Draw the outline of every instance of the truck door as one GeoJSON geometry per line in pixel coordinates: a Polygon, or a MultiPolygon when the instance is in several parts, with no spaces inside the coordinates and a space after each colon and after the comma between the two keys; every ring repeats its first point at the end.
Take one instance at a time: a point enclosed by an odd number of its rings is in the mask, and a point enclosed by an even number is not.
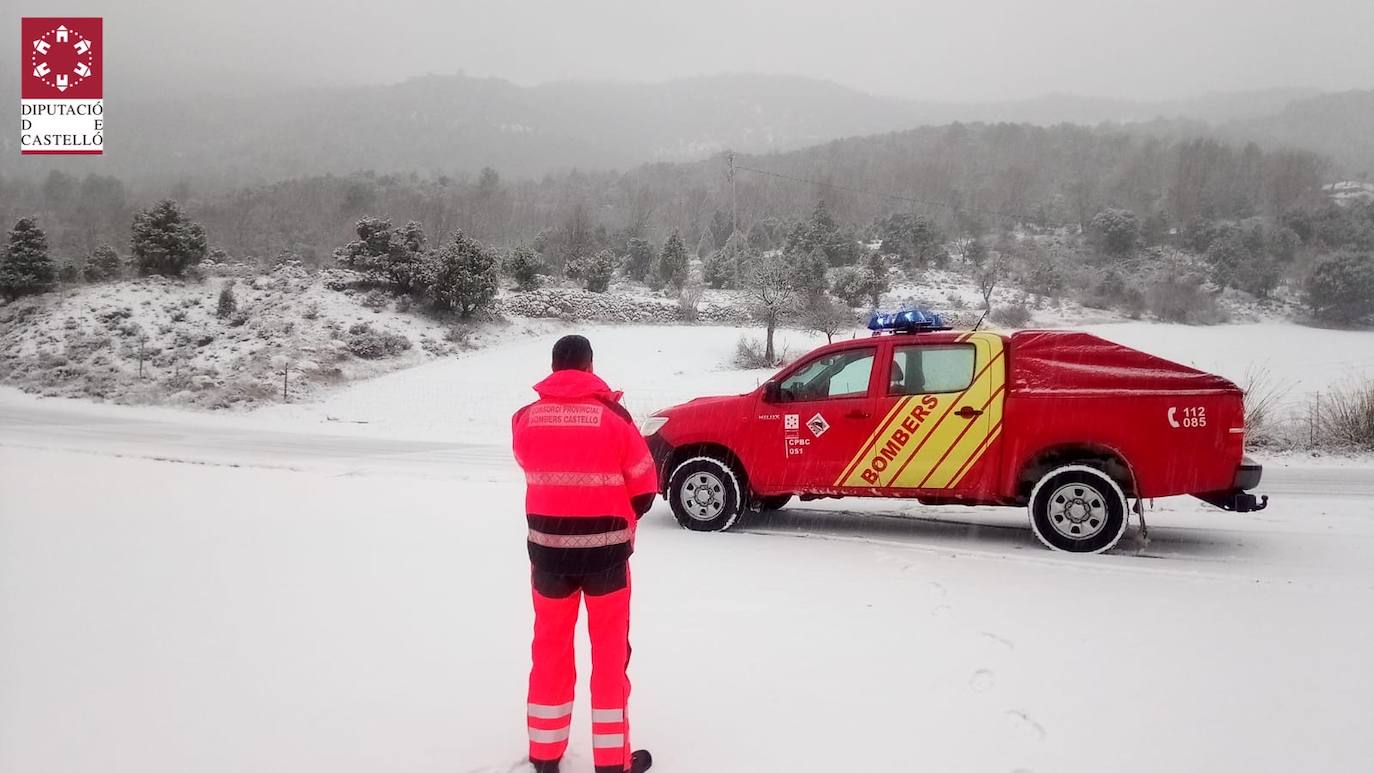
{"type": "Polygon", "coordinates": [[[883,363],[881,388],[874,402],[878,421],[873,432],[836,481],[839,487],[879,489],[887,492],[923,490],[948,493],[958,490],[969,472],[1000,433],[1005,374],[1001,336],[975,333],[936,343],[923,343],[918,336],[895,338],[888,361],[883,363]]]}
{"type": "Polygon", "coordinates": [[[751,475],[759,489],[804,491],[827,489],[851,456],[854,450],[872,431],[874,412],[873,400],[879,348],[876,344],[823,353],[797,366],[780,378],[777,402],[765,406],[770,416],[760,423],[751,475]]]}

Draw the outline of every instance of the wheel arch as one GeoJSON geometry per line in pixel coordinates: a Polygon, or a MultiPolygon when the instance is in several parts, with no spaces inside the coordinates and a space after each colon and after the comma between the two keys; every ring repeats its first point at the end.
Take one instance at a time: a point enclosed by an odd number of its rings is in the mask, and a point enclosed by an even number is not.
{"type": "Polygon", "coordinates": [[[740,477],[740,482],[744,493],[748,494],[749,484],[748,472],[739,456],[724,444],[710,442],[687,443],[674,448],[667,458],[663,473],[663,487],[665,491],[673,473],[681,464],[694,458],[703,456],[721,459],[729,464],[740,477]]]}
{"type": "Polygon", "coordinates": [[[1037,482],[1053,469],[1068,465],[1081,465],[1099,470],[1119,486],[1127,498],[1135,496],[1139,489],[1135,470],[1125,456],[1117,449],[1104,444],[1085,442],[1057,444],[1043,448],[1027,456],[1018,468],[1015,483],[1015,492],[1019,504],[1025,504],[1037,482]]]}

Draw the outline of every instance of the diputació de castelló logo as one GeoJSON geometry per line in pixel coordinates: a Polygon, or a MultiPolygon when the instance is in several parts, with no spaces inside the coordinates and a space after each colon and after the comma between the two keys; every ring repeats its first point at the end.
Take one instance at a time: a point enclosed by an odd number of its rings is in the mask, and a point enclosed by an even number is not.
{"type": "Polygon", "coordinates": [[[21,21],[21,154],[101,154],[104,146],[102,18],[26,18],[21,21]]]}

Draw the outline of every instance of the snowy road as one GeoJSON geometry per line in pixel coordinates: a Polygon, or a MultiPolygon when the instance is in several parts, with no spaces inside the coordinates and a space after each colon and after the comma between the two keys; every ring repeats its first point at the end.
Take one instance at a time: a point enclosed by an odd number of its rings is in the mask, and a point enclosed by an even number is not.
{"type": "MultiPolygon", "coordinates": [[[[745,520],[736,534],[702,535],[679,530],[661,502],[644,518],[636,561],[634,737],[654,750],[662,773],[876,770],[1000,771],[1349,771],[1366,766],[1362,729],[1374,712],[1374,559],[1374,469],[1270,465],[1263,488],[1275,501],[1261,514],[1230,515],[1184,497],[1154,503],[1148,543],[1134,532],[1108,556],[1071,556],[1043,551],[1026,529],[1024,512],[992,508],[936,508],[891,501],[808,503],[745,520]]],[[[396,439],[354,427],[8,398],[0,411],[0,771],[184,773],[267,771],[509,773],[521,755],[529,608],[518,478],[498,431],[472,443],[396,439]]],[[[585,692],[580,693],[567,773],[590,773],[585,692]]]]}
{"type": "MultiPolygon", "coordinates": [[[[225,421],[222,417],[166,414],[167,418],[153,417],[134,411],[98,410],[70,401],[0,401],[0,445],[245,466],[403,473],[445,477],[469,477],[475,469],[485,475],[515,474],[505,434],[469,443],[394,438],[347,432],[347,426],[331,432],[273,430],[242,421],[225,421]]],[[[1374,467],[1267,466],[1260,491],[1276,496],[1295,497],[1314,494],[1374,500],[1374,467]]]]}

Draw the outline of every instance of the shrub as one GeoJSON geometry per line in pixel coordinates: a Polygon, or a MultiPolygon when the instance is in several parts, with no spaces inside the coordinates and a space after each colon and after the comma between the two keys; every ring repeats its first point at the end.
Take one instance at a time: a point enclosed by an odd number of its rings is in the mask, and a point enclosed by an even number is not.
{"type": "Polygon", "coordinates": [[[1144,312],[1146,305],[1144,294],[1135,284],[1134,280],[1128,282],[1121,272],[1112,268],[1098,281],[1094,284],[1084,300],[1084,304],[1092,308],[1113,309],[1120,309],[1133,318],[1137,318],[1144,312]]]}
{"type": "Polygon", "coordinates": [[[1360,322],[1374,314],[1374,255],[1346,251],[1327,256],[1316,264],[1304,283],[1305,301],[1318,321],[1335,324],[1351,324],[1360,322]]]}
{"type": "Polygon", "coordinates": [[[1092,241],[1102,252],[1114,258],[1121,258],[1130,254],[1135,248],[1140,235],[1140,227],[1138,219],[1132,211],[1124,209],[1107,209],[1096,214],[1090,221],[1088,231],[1092,241]]]}
{"type": "Polygon", "coordinates": [[[701,301],[704,294],[705,287],[702,281],[693,275],[684,284],[678,295],[678,304],[680,317],[686,321],[697,321],[701,301]]]}
{"type": "Polygon", "coordinates": [[[411,348],[411,341],[404,336],[388,331],[377,331],[366,323],[357,323],[350,328],[347,347],[352,354],[363,359],[378,359],[399,354],[411,348]]]}
{"type": "Polygon", "coordinates": [[[607,290],[614,273],[615,265],[614,255],[608,250],[602,250],[594,254],[574,258],[568,263],[567,272],[568,276],[581,281],[585,289],[594,292],[601,293],[607,290]]]}
{"type": "Polygon", "coordinates": [[[536,289],[539,284],[539,276],[545,269],[543,262],[538,253],[526,245],[521,245],[509,253],[504,260],[502,268],[515,282],[518,290],[525,291],[536,289]]]}
{"type": "Polygon", "coordinates": [[[234,294],[232,281],[225,283],[218,296],[217,313],[217,317],[224,319],[233,315],[238,309],[238,304],[234,294]]]}
{"type": "Polygon", "coordinates": [[[1275,441],[1275,415],[1289,389],[1289,385],[1277,383],[1271,371],[1264,367],[1252,366],[1246,369],[1238,385],[1244,393],[1245,415],[1244,419],[1246,442],[1252,445],[1266,445],[1275,441]]]}
{"type": "Polygon", "coordinates": [[[1374,381],[1366,380],[1344,388],[1335,389],[1320,400],[1317,407],[1317,419],[1321,435],[1329,442],[1366,450],[1374,450],[1374,381]]]}
{"type": "Polygon", "coordinates": [[[1226,315],[1217,302],[1215,295],[1206,291],[1202,286],[1204,279],[1200,274],[1167,270],[1161,272],[1145,293],[1147,307],[1154,316],[1162,321],[1189,324],[1215,324],[1225,321],[1226,315]]]}
{"type": "Polygon", "coordinates": [[[1024,303],[998,306],[989,313],[990,320],[999,325],[1012,328],[1022,328],[1030,323],[1032,317],[1031,312],[1024,303]]]}
{"type": "Polygon", "coordinates": [[[781,354],[771,359],[766,355],[766,346],[760,339],[742,336],[738,339],[733,363],[736,367],[744,369],[751,369],[772,368],[778,366],[785,356],[781,354]]]}
{"type": "Polygon", "coordinates": [[[390,304],[390,297],[386,292],[374,289],[365,294],[361,302],[364,307],[376,311],[380,311],[386,309],[390,304]]]}

